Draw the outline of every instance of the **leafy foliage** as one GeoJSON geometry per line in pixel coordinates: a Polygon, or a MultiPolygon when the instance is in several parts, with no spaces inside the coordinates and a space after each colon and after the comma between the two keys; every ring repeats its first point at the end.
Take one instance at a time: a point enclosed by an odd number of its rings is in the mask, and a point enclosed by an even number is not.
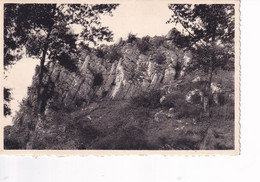
{"type": "Polygon", "coordinates": [[[149,38],[150,39],[147,35],[147,37],[143,37],[143,38],[138,40],[137,42],[137,46],[140,52],[140,53],[144,54],[148,53],[146,52],[149,51],[151,46],[149,42],[149,38]]]}
{"type": "Polygon", "coordinates": [[[193,52],[196,59],[196,63],[192,63],[199,67],[208,68],[211,61],[213,61],[211,66],[213,70],[219,67],[223,67],[230,62],[234,61],[234,18],[235,20],[234,11],[234,5],[218,4],[211,5],[201,4],[197,5],[185,4],[170,4],[169,8],[173,13],[172,17],[166,23],[173,23],[176,25],[181,25],[183,28],[182,32],[181,32],[174,28],[172,32],[172,40],[179,46],[183,48],[190,48],[193,52]]]}
{"type": "Polygon", "coordinates": [[[94,78],[92,86],[98,86],[102,85],[103,81],[103,77],[102,73],[95,73],[94,76],[94,78]]]}
{"type": "Polygon", "coordinates": [[[95,45],[101,40],[111,41],[113,34],[107,27],[103,27],[101,24],[99,15],[104,14],[112,15],[112,12],[119,4],[99,4],[95,5],[81,4],[4,4],[4,15],[5,19],[4,34],[5,43],[4,50],[5,55],[4,62],[5,65],[12,64],[14,60],[18,60],[22,56],[18,53],[23,49],[25,49],[28,56],[40,59],[40,68],[38,76],[39,86],[37,93],[37,96],[39,100],[39,106],[41,111],[45,111],[46,100],[43,100],[40,91],[43,87],[42,78],[43,80],[43,74],[46,69],[45,64],[46,60],[53,62],[58,62],[70,71],[77,72],[76,61],[72,56],[77,54],[77,45],[84,45],[88,46],[91,42],[95,45]],[[70,27],[76,24],[79,25],[83,28],[79,35],[73,34],[71,31],[70,27]]]}
{"type": "Polygon", "coordinates": [[[125,41],[128,43],[132,43],[137,40],[136,34],[129,33],[128,36],[127,40],[125,41]]]}
{"type": "Polygon", "coordinates": [[[112,46],[108,51],[105,57],[112,63],[119,60],[122,56],[122,54],[120,50],[120,47],[114,46],[112,46]]]}
{"type": "Polygon", "coordinates": [[[5,88],[4,89],[4,116],[11,115],[11,110],[9,106],[10,105],[8,105],[12,98],[11,97],[11,89],[5,88]]]}
{"type": "Polygon", "coordinates": [[[4,141],[4,145],[5,149],[8,149],[6,150],[11,149],[21,149],[22,147],[20,143],[15,139],[13,138],[14,139],[5,138],[4,141]]]}
{"type": "MultiPolygon", "coordinates": [[[[189,66],[189,70],[202,70],[208,75],[207,86],[203,89],[208,92],[209,100],[211,99],[211,90],[210,86],[212,82],[212,78],[215,70],[220,69],[232,69],[234,62],[234,26],[235,20],[234,11],[234,5],[230,4],[194,4],[196,5],[188,4],[170,4],[168,7],[173,13],[172,17],[166,22],[182,26],[182,31],[175,29],[172,30],[172,41],[176,43],[179,47],[189,49],[191,50],[195,61],[192,61],[189,66]]],[[[204,111],[208,110],[205,104],[204,111]]]]}
{"type": "Polygon", "coordinates": [[[147,91],[144,91],[139,94],[131,99],[131,104],[132,102],[133,106],[142,107],[148,107],[155,108],[160,106],[160,102],[161,94],[160,90],[151,90],[147,91]]]}
{"type": "Polygon", "coordinates": [[[122,54],[120,50],[120,46],[112,45],[114,46],[106,47],[102,47],[102,46],[95,49],[95,53],[98,58],[106,59],[107,60],[112,63],[119,60],[122,56],[122,54]]]}
{"type": "Polygon", "coordinates": [[[166,58],[164,54],[162,53],[158,53],[154,56],[153,61],[154,61],[158,64],[163,64],[165,62],[166,58]]]}
{"type": "Polygon", "coordinates": [[[97,48],[96,51],[96,56],[99,58],[105,58],[106,52],[106,51],[101,48],[97,48]]]}
{"type": "MultiPolygon", "coordinates": [[[[76,49],[76,42],[79,38],[83,44],[88,44],[92,41],[95,45],[99,41],[105,40],[111,42],[113,33],[106,27],[102,27],[100,21],[99,14],[108,14],[112,15],[111,12],[119,5],[115,4],[86,5],[76,4],[59,4],[61,5],[53,4],[5,4],[5,54],[23,46],[25,46],[28,55],[33,56],[37,58],[41,58],[44,49],[48,48],[48,58],[51,60],[55,60],[60,54],[69,53],[75,53],[76,49]],[[81,25],[83,28],[82,32],[78,35],[73,34],[70,30],[70,25],[74,25],[77,24],[81,25]]],[[[6,64],[14,59],[13,58],[9,60],[5,58],[6,64]]]]}

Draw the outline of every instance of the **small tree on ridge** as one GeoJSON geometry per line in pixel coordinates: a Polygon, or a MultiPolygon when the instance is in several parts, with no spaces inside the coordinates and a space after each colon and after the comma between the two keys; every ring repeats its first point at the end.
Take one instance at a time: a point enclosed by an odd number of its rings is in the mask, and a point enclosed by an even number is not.
{"type": "Polygon", "coordinates": [[[174,13],[166,23],[173,23],[177,26],[182,26],[181,30],[174,29],[172,39],[179,47],[188,49],[192,51],[194,60],[190,65],[190,69],[196,70],[198,69],[205,72],[207,76],[207,83],[204,89],[205,93],[207,93],[206,102],[204,105],[204,111],[209,111],[210,106],[208,103],[211,98],[211,85],[214,72],[218,69],[222,69],[233,68],[234,62],[234,37],[235,33],[234,28],[235,18],[234,14],[235,12],[233,4],[171,4],[167,7],[174,13]]]}

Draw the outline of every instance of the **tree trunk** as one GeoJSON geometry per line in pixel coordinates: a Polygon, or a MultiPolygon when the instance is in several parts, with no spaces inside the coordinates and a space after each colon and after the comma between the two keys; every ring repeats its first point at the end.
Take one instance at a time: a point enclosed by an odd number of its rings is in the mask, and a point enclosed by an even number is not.
{"type": "MultiPolygon", "coordinates": [[[[48,29],[48,33],[46,38],[43,50],[42,57],[40,63],[40,68],[38,77],[39,81],[39,84],[37,89],[37,93],[38,105],[40,113],[41,114],[43,114],[45,110],[46,102],[47,104],[46,91],[46,85],[44,85],[43,81],[44,73],[46,69],[44,64],[45,64],[46,57],[48,49],[49,43],[49,39],[53,28],[54,22],[53,22],[48,29]]],[[[56,5],[53,10],[53,16],[55,15],[56,7],[56,5]]]]}
{"type": "Polygon", "coordinates": [[[208,80],[205,91],[206,92],[206,96],[204,98],[203,108],[205,113],[208,115],[206,116],[210,116],[210,110],[212,98],[211,84],[212,82],[214,68],[213,70],[213,62],[214,56],[212,56],[212,60],[211,58],[209,68],[208,80]]]}
{"type": "Polygon", "coordinates": [[[45,64],[46,57],[48,49],[48,41],[51,33],[51,29],[50,29],[47,36],[44,47],[42,57],[40,63],[40,67],[39,74],[38,79],[39,77],[39,84],[37,90],[37,96],[39,104],[39,109],[40,113],[43,113],[45,110],[46,100],[44,96],[44,91],[45,87],[44,89],[43,79],[44,73],[46,69],[44,64],[45,64]]]}
{"type": "MultiPolygon", "coordinates": [[[[215,59],[215,54],[213,51],[212,53],[209,64],[209,71],[208,69],[209,76],[207,84],[205,91],[207,96],[206,100],[206,102],[204,98],[204,104],[203,102],[204,106],[202,107],[204,107],[204,111],[206,114],[206,115],[210,117],[211,116],[210,111],[211,104],[212,98],[211,83],[212,83],[213,71],[214,71],[213,62],[215,59]]],[[[215,40],[215,36],[212,37],[212,41],[214,44],[215,40]]]]}

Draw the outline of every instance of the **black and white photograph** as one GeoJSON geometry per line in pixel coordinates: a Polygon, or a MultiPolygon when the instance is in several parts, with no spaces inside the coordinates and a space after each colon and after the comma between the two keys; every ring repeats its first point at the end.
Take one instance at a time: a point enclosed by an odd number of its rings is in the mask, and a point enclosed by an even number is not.
{"type": "Polygon", "coordinates": [[[94,4],[74,3],[3,3],[2,47],[3,69],[3,97],[1,124],[2,128],[3,152],[28,151],[33,154],[39,151],[62,151],[80,152],[99,151],[148,151],[143,153],[155,152],[196,152],[196,154],[221,151],[235,155],[239,155],[239,20],[238,1],[230,1],[219,3],[173,3],[163,2],[155,2],[94,4]]]}

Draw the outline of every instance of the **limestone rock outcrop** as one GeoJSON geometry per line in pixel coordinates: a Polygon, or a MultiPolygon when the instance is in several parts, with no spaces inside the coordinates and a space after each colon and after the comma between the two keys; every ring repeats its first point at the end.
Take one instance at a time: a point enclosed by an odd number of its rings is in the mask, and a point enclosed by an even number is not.
{"type": "MultiPolygon", "coordinates": [[[[118,60],[111,62],[105,58],[100,58],[92,52],[84,53],[79,59],[77,67],[79,72],[73,73],[58,64],[50,64],[48,68],[48,73],[45,74],[44,80],[46,83],[49,81],[53,82],[54,96],[56,93],[65,105],[78,99],[83,100],[87,103],[92,99],[95,98],[127,99],[138,94],[139,92],[151,89],[157,89],[174,81],[177,71],[176,69],[177,63],[182,65],[184,69],[186,62],[190,60],[190,55],[186,53],[181,54],[171,49],[174,45],[168,42],[168,48],[161,46],[154,48],[155,50],[151,49],[151,51],[145,54],[140,52],[134,44],[128,43],[120,47],[122,57],[118,60]],[[157,54],[161,54],[164,58],[164,60],[155,60],[160,58],[158,58],[157,54]]],[[[150,42],[155,41],[151,37],[150,42]]],[[[36,85],[37,80],[32,84],[36,85]]]]}

